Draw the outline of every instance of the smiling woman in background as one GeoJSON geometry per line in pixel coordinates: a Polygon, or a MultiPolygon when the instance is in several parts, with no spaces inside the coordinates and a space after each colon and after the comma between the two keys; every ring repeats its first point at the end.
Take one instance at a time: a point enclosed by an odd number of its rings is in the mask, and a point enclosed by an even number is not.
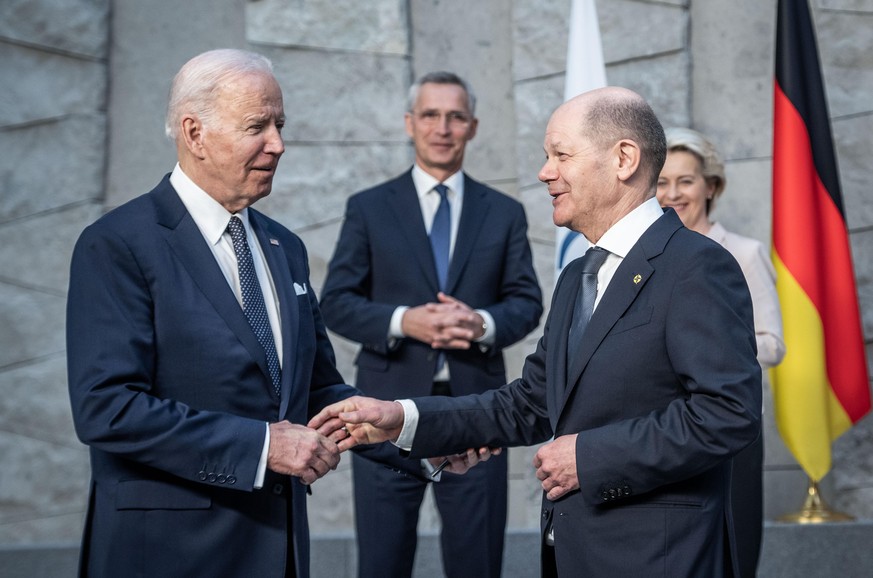
{"type": "MultiPolygon", "coordinates": [[[[725,188],[724,164],[714,145],[699,132],[685,128],[670,128],[665,131],[668,151],[666,160],[658,181],[657,196],[660,205],[674,208],[686,227],[707,236],[724,246],[737,260],[746,278],[752,296],[758,360],[764,369],[777,365],[785,355],[780,307],[775,286],[775,271],[763,244],[757,240],[732,233],[709,218],[715,202],[725,188]]],[[[732,509],[738,537],[738,553],[743,577],[754,577],[760,550],[763,514],[762,488],[763,444],[760,438],[734,458],[732,489],[732,509]]]]}

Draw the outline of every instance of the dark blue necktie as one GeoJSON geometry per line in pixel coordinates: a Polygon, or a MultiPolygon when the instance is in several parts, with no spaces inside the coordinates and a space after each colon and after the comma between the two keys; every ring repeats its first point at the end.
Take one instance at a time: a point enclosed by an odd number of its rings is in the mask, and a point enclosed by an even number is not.
{"type": "Polygon", "coordinates": [[[265,351],[268,369],[273,386],[278,395],[280,391],[280,367],[272,331],[266,309],[260,284],[258,280],[249,246],[246,239],[246,232],[242,221],[236,216],[232,216],[227,229],[231,236],[234,249],[237,259],[242,298],[242,308],[259,342],[265,351]]]}
{"type": "MultiPolygon", "coordinates": [[[[440,203],[434,217],[429,237],[436,267],[440,290],[445,292],[449,265],[451,222],[451,211],[447,196],[448,187],[441,183],[436,185],[434,189],[440,196],[440,203]]],[[[445,352],[440,351],[437,358],[436,373],[440,372],[445,364],[446,358],[445,352]]]]}
{"type": "Polygon", "coordinates": [[[590,247],[582,258],[582,277],[580,289],[576,297],[572,322],[569,334],[568,353],[568,364],[570,363],[590,319],[593,313],[594,304],[597,292],[597,274],[610,252],[598,247],[590,247]]]}
{"type": "Polygon", "coordinates": [[[438,184],[433,188],[440,196],[440,203],[434,217],[430,234],[430,240],[438,277],[440,290],[445,291],[449,265],[451,222],[451,211],[447,196],[448,188],[442,184],[438,184]]]}

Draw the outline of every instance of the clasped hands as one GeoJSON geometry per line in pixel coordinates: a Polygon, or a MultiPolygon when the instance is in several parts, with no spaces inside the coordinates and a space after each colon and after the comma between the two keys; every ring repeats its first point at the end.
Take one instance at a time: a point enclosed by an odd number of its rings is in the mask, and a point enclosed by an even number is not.
{"type": "Polygon", "coordinates": [[[435,349],[469,349],[470,343],[484,335],[484,320],[480,314],[464,303],[441,292],[437,296],[438,302],[412,307],[405,311],[402,320],[402,328],[404,335],[429,344],[435,349]]]}

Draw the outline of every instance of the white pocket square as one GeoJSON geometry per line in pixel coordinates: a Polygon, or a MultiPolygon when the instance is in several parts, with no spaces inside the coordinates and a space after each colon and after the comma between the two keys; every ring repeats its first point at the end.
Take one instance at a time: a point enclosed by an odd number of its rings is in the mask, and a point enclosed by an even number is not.
{"type": "Polygon", "coordinates": [[[307,293],[307,289],[305,283],[301,285],[295,282],[293,285],[296,295],[303,295],[307,293]]]}

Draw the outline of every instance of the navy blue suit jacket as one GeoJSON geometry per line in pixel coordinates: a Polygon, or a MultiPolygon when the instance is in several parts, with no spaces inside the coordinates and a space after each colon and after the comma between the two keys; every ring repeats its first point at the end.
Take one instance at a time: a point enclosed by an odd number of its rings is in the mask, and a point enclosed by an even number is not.
{"type": "MultiPolygon", "coordinates": [[[[384,399],[430,394],[438,355],[429,345],[409,338],[390,343],[388,333],[391,316],[398,305],[415,306],[436,301],[439,288],[433,257],[410,170],[397,178],[352,196],[348,202],[345,220],[322,292],[321,305],[327,326],[340,335],[363,345],[357,359],[357,386],[368,395],[384,399]]],[[[520,202],[465,176],[463,207],[445,292],[473,308],[489,311],[496,324],[496,342],[484,350],[475,344],[468,350],[446,350],[454,395],[482,392],[506,383],[502,349],[518,341],[535,328],[542,313],[541,293],[532,264],[525,214],[520,202]]]]}
{"type": "Polygon", "coordinates": [[[569,264],[558,281],[544,333],[534,354],[527,359],[521,379],[477,397],[415,399],[421,414],[411,456],[445,455],[469,447],[535,444],[559,436],[577,433],[576,456],[580,488],[553,502],[543,498],[543,530],[550,519],[555,529],[555,555],[560,575],[651,577],[698,576],[729,576],[733,572],[735,535],[729,507],[730,457],[757,438],[760,429],[761,373],[757,363],[751,299],[741,270],[729,253],[717,244],[685,228],[671,209],[648,229],[618,267],[579,343],[568,343],[568,333],[581,276],[581,259],[569,264]]]}
{"type": "Polygon", "coordinates": [[[305,507],[305,487],[297,479],[268,472],[269,488],[252,490],[265,436],[265,423],[284,419],[303,424],[321,407],[353,394],[355,390],[342,383],[310,283],[305,247],[295,234],[251,208],[250,224],[261,245],[278,293],[284,347],[281,395],[274,393],[266,366],[265,355],[204,238],[166,177],[154,190],[110,212],[84,230],[74,250],[68,299],[67,324],[69,388],[75,425],[80,439],[90,446],[92,470],[91,491],[82,552],[82,574],[94,576],[191,576],[196,574],[282,576],[286,563],[296,563],[297,576],[308,576],[308,534],[305,507]],[[295,560],[286,560],[287,534],[293,526],[295,560]]]}

